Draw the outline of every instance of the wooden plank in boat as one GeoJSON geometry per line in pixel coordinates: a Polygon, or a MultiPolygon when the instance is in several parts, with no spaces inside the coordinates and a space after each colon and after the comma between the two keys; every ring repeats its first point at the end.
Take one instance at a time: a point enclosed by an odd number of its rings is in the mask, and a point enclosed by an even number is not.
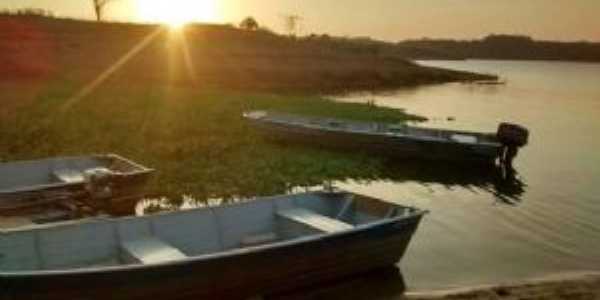
{"type": "Polygon", "coordinates": [[[279,216],[292,221],[304,224],[324,232],[331,233],[345,230],[349,230],[353,228],[353,226],[347,223],[337,220],[328,217],[303,208],[294,208],[277,212],[279,216]]]}
{"type": "Polygon", "coordinates": [[[178,249],[154,237],[147,237],[134,240],[126,241],[121,244],[121,248],[125,253],[126,259],[136,261],[140,263],[147,264],[159,263],[163,262],[179,260],[187,258],[187,256],[178,249]]]}

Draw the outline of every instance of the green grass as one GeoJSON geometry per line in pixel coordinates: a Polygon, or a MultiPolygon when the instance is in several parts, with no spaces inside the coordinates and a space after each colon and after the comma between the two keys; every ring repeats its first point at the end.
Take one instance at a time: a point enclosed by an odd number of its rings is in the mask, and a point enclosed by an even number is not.
{"type": "Polygon", "coordinates": [[[285,146],[268,142],[241,117],[242,111],[252,109],[266,109],[292,113],[391,122],[422,119],[399,110],[356,104],[337,103],[315,96],[263,94],[248,94],[218,91],[202,91],[187,87],[161,88],[111,85],[78,102],[65,112],[60,109],[73,92],[73,87],[65,83],[52,85],[39,92],[33,100],[0,119],[0,157],[3,161],[70,155],[101,153],[117,153],[156,169],[157,173],[148,186],[150,192],[177,199],[184,195],[190,195],[197,199],[241,197],[281,193],[295,186],[310,186],[319,184],[326,180],[341,180],[349,178],[367,179],[380,177],[384,164],[380,159],[360,153],[343,153],[301,146],[285,146]]]}

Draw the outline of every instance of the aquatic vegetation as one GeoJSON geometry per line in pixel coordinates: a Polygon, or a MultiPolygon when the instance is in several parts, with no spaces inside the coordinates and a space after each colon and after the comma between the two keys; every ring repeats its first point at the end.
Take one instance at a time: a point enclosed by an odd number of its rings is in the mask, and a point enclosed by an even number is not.
{"type": "Polygon", "coordinates": [[[68,84],[57,84],[49,87],[28,103],[20,106],[0,121],[0,157],[4,160],[28,159],[54,156],[99,153],[117,153],[156,169],[157,173],[148,186],[151,193],[180,199],[183,194],[193,195],[196,199],[240,197],[280,193],[296,186],[315,186],[326,180],[338,180],[348,178],[376,178],[381,174],[384,163],[377,158],[359,153],[342,153],[321,149],[269,143],[241,117],[243,111],[253,109],[266,109],[293,113],[389,122],[418,121],[424,118],[408,114],[400,110],[357,104],[339,103],[315,96],[301,95],[254,94],[217,91],[199,91],[190,87],[150,88],[143,86],[110,85],[65,110],[63,105],[72,93],[73,87],[68,84]]]}

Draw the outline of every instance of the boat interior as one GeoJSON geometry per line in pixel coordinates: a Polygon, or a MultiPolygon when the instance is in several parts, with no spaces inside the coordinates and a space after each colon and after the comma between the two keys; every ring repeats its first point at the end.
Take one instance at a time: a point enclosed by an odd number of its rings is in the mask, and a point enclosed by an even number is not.
{"type": "Polygon", "coordinates": [[[58,158],[39,160],[13,162],[0,164],[0,194],[36,188],[42,186],[81,183],[85,181],[86,172],[101,170],[106,173],[117,174],[124,174],[149,170],[148,169],[116,155],[99,155],[97,156],[90,156],[58,158]]]}
{"type": "Polygon", "coordinates": [[[467,144],[483,144],[487,143],[498,144],[495,134],[449,130],[411,126],[403,124],[391,124],[371,122],[365,122],[344,120],[328,118],[313,118],[283,114],[269,114],[265,113],[257,115],[257,117],[275,123],[292,125],[318,129],[333,130],[340,130],[361,133],[367,133],[398,136],[405,136],[425,140],[453,142],[467,144]]]}
{"type": "Polygon", "coordinates": [[[367,197],[344,192],[327,192],[324,191],[264,198],[222,206],[208,207],[137,217],[113,218],[100,218],[41,225],[0,232],[0,274],[54,270],[66,270],[127,265],[155,264],[252,247],[270,245],[302,238],[351,230],[356,227],[391,218],[410,217],[421,213],[416,209],[402,206],[367,197]]]}

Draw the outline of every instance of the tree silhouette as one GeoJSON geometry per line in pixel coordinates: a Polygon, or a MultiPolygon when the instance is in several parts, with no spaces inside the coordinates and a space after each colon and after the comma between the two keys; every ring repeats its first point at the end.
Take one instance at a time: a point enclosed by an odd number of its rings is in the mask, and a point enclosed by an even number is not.
{"type": "Polygon", "coordinates": [[[239,27],[245,30],[251,31],[255,31],[259,29],[259,25],[257,21],[252,17],[247,17],[240,23],[239,27]]]}
{"type": "Polygon", "coordinates": [[[97,21],[102,21],[104,8],[105,8],[106,4],[113,1],[114,0],[93,0],[94,9],[97,21]]]}

